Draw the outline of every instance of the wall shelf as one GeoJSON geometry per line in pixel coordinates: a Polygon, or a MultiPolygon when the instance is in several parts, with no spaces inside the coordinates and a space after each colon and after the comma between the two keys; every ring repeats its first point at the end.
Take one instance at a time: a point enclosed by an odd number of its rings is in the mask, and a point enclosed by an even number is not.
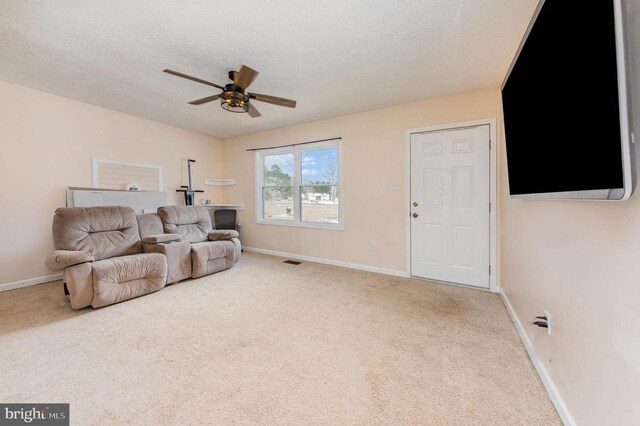
{"type": "Polygon", "coordinates": [[[216,203],[212,203],[214,204],[203,205],[201,206],[205,208],[216,209],[239,210],[244,210],[245,208],[244,204],[232,204],[216,203]]]}
{"type": "Polygon", "coordinates": [[[231,186],[236,184],[236,183],[235,179],[205,179],[204,182],[205,185],[214,186],[231,186]]]}

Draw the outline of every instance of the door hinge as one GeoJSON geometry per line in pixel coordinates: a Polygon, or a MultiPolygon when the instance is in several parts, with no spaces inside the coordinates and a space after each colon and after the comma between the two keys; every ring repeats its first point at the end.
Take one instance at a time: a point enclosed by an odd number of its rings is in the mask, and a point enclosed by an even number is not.
{"type": "Polygon", "coordinates": [[[489,147],[490,151],[492,147],[492,141],[493,140],[489,139],[489,147]]]}
{"type": "Polygon", "coordinates": [[[493,211],[492,210],[492,206],[490,202],[489,204],[489,212],[493,211]]]}
{"type": "Polygon", "coordinates": [[[491,275],[491,265],[489,265],[489,275],[491,275]]]}

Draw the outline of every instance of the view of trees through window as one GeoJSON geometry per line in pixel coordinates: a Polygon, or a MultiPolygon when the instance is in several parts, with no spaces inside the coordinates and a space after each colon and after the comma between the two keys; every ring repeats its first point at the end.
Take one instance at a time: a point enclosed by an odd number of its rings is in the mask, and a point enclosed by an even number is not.
{"type": "Polygon", "coordinates": [[[265,219],[294,220],[293,201],[293,194],[294,190],[293,183],[293,154],[274,155],[264,156],[264,166],[263,206],[265,219]]]}
{"type": "Polygon", "coordinates": [[[263,219],[296,221],[296,209],[300,209],[299,220],[303,222],[328,223],[339,224],[339,170],[338,147],[333,146],[328,148],[300,150],[297,163],[293,152],[273,155],[264,155],[262,167],[263,173],[262,199],[263,209],[263,219]],[[294,179],[295,171],[299,171],[301,175],[299,179],[294,179]],[[300,203],[293,203],[297,193],[300,198],[300,203]],[[294,182],[300,184],[296,189],[294,182]]]}
{"type": "Polygon", "coordinates": [[[301,156],[302,184],[300,188],[301,206],[301,220],[305,222],[339,223],[339,178],[338,147],[332,147],[323,149],[302,151],[301,156]]]}

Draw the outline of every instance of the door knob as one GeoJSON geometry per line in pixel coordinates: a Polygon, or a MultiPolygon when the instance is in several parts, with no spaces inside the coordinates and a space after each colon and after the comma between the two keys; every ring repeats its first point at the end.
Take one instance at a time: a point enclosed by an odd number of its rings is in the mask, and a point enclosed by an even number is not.
{"type": "Polygon", "coordinates": [[[414,207],[418,207],[418,202],[415,202],[414,200],[413,205],[414,207]]]}
{"type": "Polygon", "coordinates": [[[418,213],[413,213],[412,216],[413,218],[417,218],[418,217],[418,213]]]}

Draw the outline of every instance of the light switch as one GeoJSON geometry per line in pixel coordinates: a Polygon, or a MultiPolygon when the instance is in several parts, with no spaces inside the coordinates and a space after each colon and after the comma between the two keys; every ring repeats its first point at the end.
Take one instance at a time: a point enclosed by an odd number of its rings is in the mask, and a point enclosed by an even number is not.
{"type": "Polygon", "coordinates": [[[398,182],[390,182],[388,186],[389,190],[400,190],[400,183],[398,182]]]}

